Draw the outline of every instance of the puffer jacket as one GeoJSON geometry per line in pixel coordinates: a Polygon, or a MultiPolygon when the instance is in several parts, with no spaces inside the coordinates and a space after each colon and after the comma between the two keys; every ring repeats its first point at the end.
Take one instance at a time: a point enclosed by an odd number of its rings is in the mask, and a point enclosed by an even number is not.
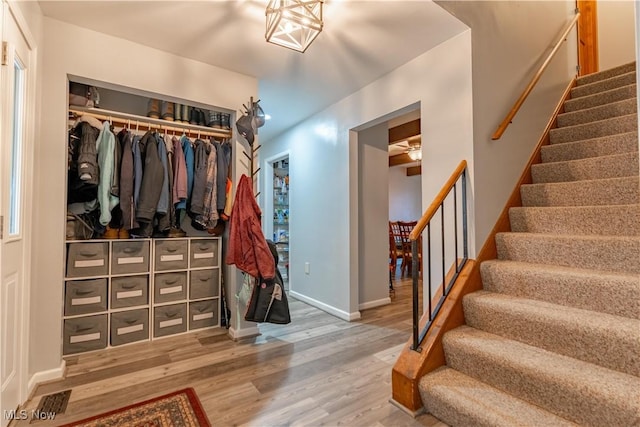
{"type": "Polygon", "coordinates": [[[95,128],[85,121],[79,123],[81,130],[79,149],[79,153],[77,163],[78,178],[88,184],[98,185],[99,181],[99,175],[97,157],[96,141],[97,141],[99,130],[95,128]]]}

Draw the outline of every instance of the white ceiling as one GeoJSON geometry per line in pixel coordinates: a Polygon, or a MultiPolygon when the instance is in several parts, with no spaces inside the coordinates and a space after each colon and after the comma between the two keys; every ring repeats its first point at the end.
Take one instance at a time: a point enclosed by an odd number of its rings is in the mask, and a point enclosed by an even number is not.
{"type": "Polygon", "coordinates": [[[316,112],[321,110],[464,30],[465,26],[430,0],[401,1],[397,0],[373,1],[327,0],[324,7],[324,30],[304,54],[267,43],[264,39],[266,0],[206,1],[58,1],[40,0],[41,9],[46,16],[237,72],[256,77],[259,83],[259,96],[263,109],[273,117],[260,131],[261,138],[266,141],[316,112]]]}

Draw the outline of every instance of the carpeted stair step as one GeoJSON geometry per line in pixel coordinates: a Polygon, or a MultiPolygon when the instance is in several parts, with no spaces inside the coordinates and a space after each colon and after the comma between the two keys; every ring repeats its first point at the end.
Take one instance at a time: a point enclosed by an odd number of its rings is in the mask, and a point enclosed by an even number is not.
{"type": "Polygon", "coordinates": [[[522,185],[520,189],[523,206],[581,206],[631,204],[640,203],[640,181],[637,176],[633,177],[612,178],[556,183],[547,183],[522,185]]]}
{"type": "Polygon", "coordinates": [[[553,235],[534,233],[497,233],[496,240],[498,259],[528,262],[538,264],[545,264],[635,274],[640,274],[640,236],[592,236],[570,235],[553,235]]]}
{"type": "Polygon", "coordinates": [[[578,206],[556,207],[514,207],[509,210],[510,225],[513,232],[522,232],[552,234],[562,235],[567,234],[592,235],[612,235],[640,236],[640,204],[630,205],[578,206]]]}
{"type": "Polygon", "coordinates": [[[623,133],[637,131],[638,127],[637,113],[611,118],[594,122],[552,129],[550,131],[550,143],[554,144],[570,142],[601,137],[623,133]]]}
{"type": "Polygon", "coordinates": [[[550,351],[631,375],[640,376],[640,320],[633,319],[569,307],[563,307],[553,303],[485,291],[478,291],[465,296],[463,300],[465,323],[474,328],[550,351]]]}
{"type": "Polygon", "coordinates": [[[600,80],[590,83],[582,83],[571,89],[571,99],[573,99],[598,93],[610,90],[624,86],[634,84],[636,83],[636,74],[635,70],[627,73],[614,76],[606,79],[600,80]]]}
{"type": "Polygon", "coordinates": [[[637,97],[624,100],[605,104],[582,110],[567,113],[559,114],[557,118],[557,126],[562,127],[573,126],[586,123],[637,113],[637,97]]]}
{"type": "Polygon", "coordinates": [[[567,161],[542,163],[532,165],[531,171],[533,183],[569,182],[570,181],[588,180],[634,176],[638,176],[640,169],[639,164],[638,152],[618,154],[600,157],[567,161]]]}
{"type": "Polygon", "coordinates": [[[631,152],[638,152],[638,131],[631,132],[578,141],[541,146],[541,157],[543,162],[552,162],[573,160],[631,152]]]}
{"type": "Polygon", "coordinates": [[[567,113],[583,110],[615,102],[637,97],[637,84],[633,84],[602,92],[574,99],[567,100],[564,104],[564,112],[567,113]]]}
{"type": "Polygon", "coordinates": [[[577,86],[589,84],[597,81],[609,79],[609,78],[636,71],[636,61],[625,64],[609,69],[590,74],[583,76],[577,78],[577,86]]]}
{"type": "Polygon", "coordinates": [[[598,271],[568,267],[503,260],[491,260],[481,263],[482,287],[488,291],[549,302],[560,305],[636,319],[640,319],[640,275],[598,271]]]}
{"type": "Polygon", "coordinates": [[[450,368],[441,368],[423,377],[420,382],[419,389],[426,411],[445,423],[452,426],[507,427],[519,426],[526,427],[552,426],[556,427],[575,426],[574,423],[543,410],[537,406],[533,405],[450,368]]]}
{"type": "Polygon", "coordinates": [[[627,426],[638,425],[640,410],[640,378],[534,347],[466,326],[462,326],[446,333],[443,342],[447,365],[452,368],[496,388],[576,423],[589,426],[627,426]]]}

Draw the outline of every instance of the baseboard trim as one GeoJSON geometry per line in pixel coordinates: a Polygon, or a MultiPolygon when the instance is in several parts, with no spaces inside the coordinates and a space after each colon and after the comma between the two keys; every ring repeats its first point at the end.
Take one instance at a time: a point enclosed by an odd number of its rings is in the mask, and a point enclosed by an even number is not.
{"type": "Polygon", "coordinates": [[[395,406],[402,411],[411,416],[416,419],[420,414],[426,413],[424,406],[415,411],[411,411],[411,410],[392,398],[390,398],[388,402],[395,406]]]}
{"type": "Polygon", "coordinates": [[[330,314],[341,319],[346,321],[350,321],[359,320],[361,316],[360,312],[349,313],[317,300],[294,291],[290,291],[290,295],[294,298],[306,303],[330,314]]]}
{"type": "Polygon", "coordinates": [[[259,329],[256,325],[255,327],[245,328],[237,330],[232,327],[229,328],[228,334],[231,339],[235,341],[242,339],[254,337],[261,335],[259,329]]]}
{"type": "Polygon", "coordinates": [[[361,304],[359,304],[359,310],[364,310],[390,304],[392,300],[388,297],[382,299],[373,301],[366,302],[361,304]]]}
{"type": "Polygon", "coordinates": [[[64,377],[66,370],[66,361],[63,359],[61,362],[59,367],[51,370],[37,372],[32,375],[28,383],[27,390],[27,394],[29,397],[29,399],[33,397],[33,393],[38,385],[47,382],[60,379],[64,377]]]}

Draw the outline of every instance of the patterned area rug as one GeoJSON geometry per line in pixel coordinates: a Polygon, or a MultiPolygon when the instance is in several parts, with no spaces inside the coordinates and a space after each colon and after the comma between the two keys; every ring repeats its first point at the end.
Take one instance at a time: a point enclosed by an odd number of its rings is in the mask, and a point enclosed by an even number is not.
{"type": "Polygon", "coordinates": [[[109,427],[113,426],[124,427],[211,427],[206,415],[195,392],[192,388],[188,388],[112,411],[62,426],[67,427],[77,426],[88,427],[109,427]]]}

